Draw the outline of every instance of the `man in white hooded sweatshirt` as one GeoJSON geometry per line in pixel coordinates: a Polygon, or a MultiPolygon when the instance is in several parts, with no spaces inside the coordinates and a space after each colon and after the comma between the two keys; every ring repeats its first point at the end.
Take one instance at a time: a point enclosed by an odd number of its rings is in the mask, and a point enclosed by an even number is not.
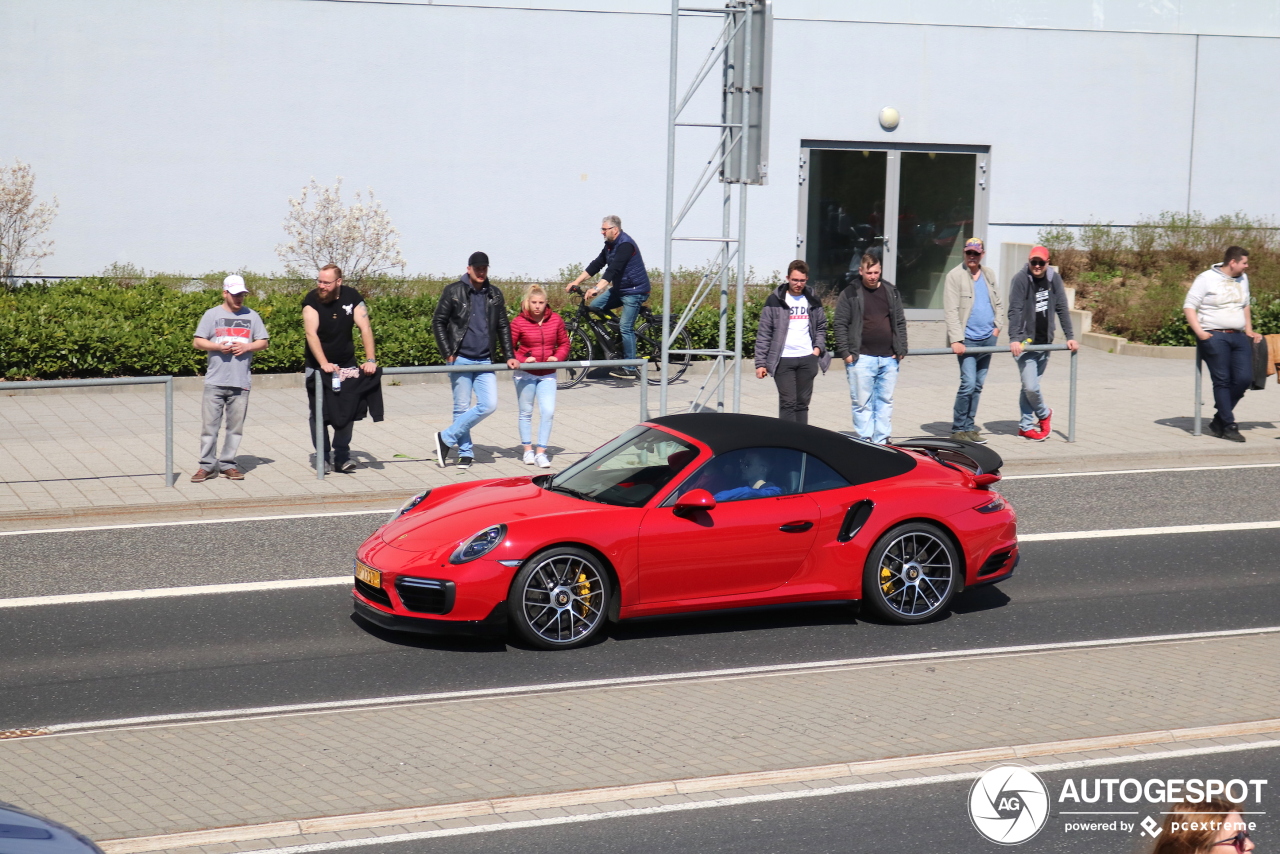
{"type": "Polygon", "coordinates": [[[1225,250],[1223,262],[1200,274],[1190,288],[1184,303],[1184,311],[1189,325],[1198,340],[1198,351],[1209,370],[1212,382],[1216,414],[1208,427],[1213,436],[1237,442],[1245,441],[1238,428],[1233,410],[1252,383],[1252,344],[1263,338],[1252,329],[1248,276],[1248,250],[1238,246],[1230,246],[1225,250]]]}

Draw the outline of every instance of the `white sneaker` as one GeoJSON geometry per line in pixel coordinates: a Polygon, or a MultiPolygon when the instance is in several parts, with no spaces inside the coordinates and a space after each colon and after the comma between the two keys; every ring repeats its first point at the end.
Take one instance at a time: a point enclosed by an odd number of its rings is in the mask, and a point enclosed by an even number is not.
{"type": "Polygon", "coordinates": [[[551,466],[549,459],[545,453],[538,453],[534,458],[537,466],[541,468],[550,468],[551,466]]]}
{"type": "Polygon", "coordinates": [[[523,454],[523,464],[528,465],[535,465],[535,452],[531,449],[529,450],[525,450],[523,454]]]}

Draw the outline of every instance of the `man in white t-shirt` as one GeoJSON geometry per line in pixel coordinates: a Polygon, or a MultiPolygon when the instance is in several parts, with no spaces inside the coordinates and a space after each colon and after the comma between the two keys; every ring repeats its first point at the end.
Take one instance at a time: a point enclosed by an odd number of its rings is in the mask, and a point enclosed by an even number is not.
{"type": "Polygon", "coordinates": [[[242,480],[244,476],[237,465],[236,456],[242,437],[251,383],[252,353],[268,348],[268,333],[259,314],[244,305],[247,288],[241,275],[230,275],[224,279],[223,302],[204,313],[197,327],[193,341],[195,349],[207,352],[208,358],[202,405],[203,422],[199,468],[191,478],[191,482],[200,483],[221,475],[233,480],[242,480]],[[218,434],[225,417],[225,437],[221,453],[217,449],[218,434]]]}
{"type": "Polygon", "coordinates": [[[779,392],[779,418],[804,424],[808,424],[808,410],[815,378],[820,370],[825,373],[832,357],[826,347],[826,314],[821,301],[808,286],[808,266],[803,260],[795,260],[788,266],[787,282],[778,287],[767,299],[761,312],[755,345],[755,361],[757,378],[773,375],[779,392]]]}
{"type": "Polygon", "coordinates": [[[1225,250],[1223,262],[1200,274],[1190,288],[1184,303],[1184,311],[1189,325],[1198,340],[1199,354],[1208,367],[1212,382],[1216,413],[1209,426],[1212,436],[1243,443],[1233,411],[1253,381],[1252,346],[1263,338],[1252,329],[1248,276],[1248,250],[1238,246],[1230,246],[1225,250]]]}

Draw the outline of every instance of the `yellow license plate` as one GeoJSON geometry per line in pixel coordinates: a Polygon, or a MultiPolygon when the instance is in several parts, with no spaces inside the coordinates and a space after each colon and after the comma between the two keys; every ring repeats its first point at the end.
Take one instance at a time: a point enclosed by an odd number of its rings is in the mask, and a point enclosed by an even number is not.
{"type": "Polygon", "coordinates": [[[381,572],[371,568],[361,563],[357,563],[355,569],[355,577],[359,580],[364,582],[374,587],[381,588],[381,572]]]}

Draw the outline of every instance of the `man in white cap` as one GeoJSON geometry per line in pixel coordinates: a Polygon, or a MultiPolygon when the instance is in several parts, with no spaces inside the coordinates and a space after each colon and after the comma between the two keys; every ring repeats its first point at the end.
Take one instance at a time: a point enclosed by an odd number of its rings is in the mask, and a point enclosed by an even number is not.
{"type": "Polygon", "coordinates": [[[192,346],[208,353],[208,361],[202,403],[203,422],[199,468],[191,479],[195,484],[221,475],[233,480],[242,480],[244,476],[237,466],[236,456],[242,437],[251,383],[250,367],[253,353],[268,348],[268,332],[259,314],[244,305],[247,288],[241,275],[229,275],[224,280],[223,303],[204,312],[196,330],[192,346]],[[217,438],[225,418],[225,438],[221,453],[217,453],[217,438]]]}

